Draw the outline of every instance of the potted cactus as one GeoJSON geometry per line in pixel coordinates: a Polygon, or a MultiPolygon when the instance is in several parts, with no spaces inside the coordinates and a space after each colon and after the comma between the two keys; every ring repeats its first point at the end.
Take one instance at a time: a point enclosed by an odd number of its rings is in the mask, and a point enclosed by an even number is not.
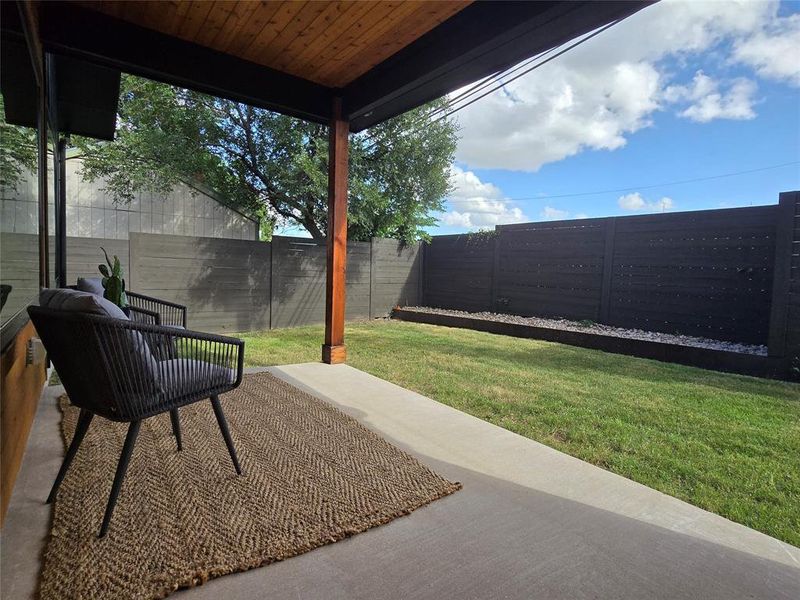
{"type": "Polygon", "coordinates": [[[127,298],[125,291],[125,283],[123,271],[119,257],[115,255],[112,263],[105,249],[101,247],[105,257],[107,265],[99,264],[99,270],[102,276],[102,285],[104,289],[104,297],[119,307],[128,315],[129,313],[127,298]]]}

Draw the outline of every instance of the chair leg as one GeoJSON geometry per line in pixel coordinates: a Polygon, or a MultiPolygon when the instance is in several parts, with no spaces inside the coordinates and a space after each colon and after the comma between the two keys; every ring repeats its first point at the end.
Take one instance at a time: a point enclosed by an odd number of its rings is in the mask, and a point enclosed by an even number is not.
{"type": "Polygon", "coordinates": [[[81,409],[78,421],[73,438],[68,449],[46,502],[48,504],[53,502],[56,496],[58,490],[84,437],[93,418],[93,414],[85,409],[81,409]]]}
{"type": "Polygon", "coordinates": [[[222,434],[228,450],[232,459],[237,474],[241,475],[242,471],[238,459],[229,430],[227,423],[225,418],[217,395],[213,395],[210,399],[222,434]]]}
{"type": "Polygon", "coordinates": [[[141,423],[141,421],[134,421],[130,423],[119,461],[99,535],[102,539],[107,532],[115,506],[128,466],[141,423]]]}
{"type": "Polygon", "coordinates": [[[177,408],[170,411],[170,416],[171,420],[173,433],[176,439],[177,448],[178,452],[182,450],[182,440],[180,424],[179,417],[177,408]]]}

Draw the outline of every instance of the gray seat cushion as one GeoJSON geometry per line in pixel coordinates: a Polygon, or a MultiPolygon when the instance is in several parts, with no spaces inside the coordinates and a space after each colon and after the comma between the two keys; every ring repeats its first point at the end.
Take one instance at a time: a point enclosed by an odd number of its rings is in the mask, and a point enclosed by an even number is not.
{"type": "Polygon", "coordinates": [[[90,292],[61,288],[45,288],[40,291],[39,300],[40,306],[48,308],[73,312],[80,312],[122,319],[128,319],[124,312],[113,303],[99,295],[90,292]]]}
{"type": "Polygon", "coordinates": [[[98,277],[90,278],[79,277],[77,281],[77,289],[81,291],[88,292],[101,296],[104,296],[104,289],[102,285],[102,278],[98,277]]]}
{"type": "Polygon", "coordinates": [[[236,379],[236,371],[211,363],[199,360],[182,358],[166,360],[158,363],[160,387],[169,397],[180,397],[196,393],[205,389],[233,384],[236,379]]]}

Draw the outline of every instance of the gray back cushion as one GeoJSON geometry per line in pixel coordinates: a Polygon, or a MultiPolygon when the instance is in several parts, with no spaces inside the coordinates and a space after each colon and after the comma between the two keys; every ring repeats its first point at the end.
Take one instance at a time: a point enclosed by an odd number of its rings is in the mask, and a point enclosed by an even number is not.
{"type": "Polygon", "coordinates": [[[128,319],[124,312],[112,302],[94,293],[63,288],[46,288],[41,290],[39,300],[40,305],[44,307],[73,312],[81,312],[122,319],[128,319]]]}
{"type": "MultiPolygon", "coordinates": [[[[69,289],[55,288],[47,288],[40,291],[39,304],[43,307],[70,312],[78,312],[104,316],[127,320],[129,319],[120,308],[108,300],[93,293],[69,289]]],[[[120,339],[125,340],[131,345],[126,350],[117,348],[121,356],[130,356],[132,360],[137,361],[142,372],[150,378],[155,388],[159,386],[158,379],[159,373],[157,361],[154,357],[147,342],[139,331],[126,331],[120,339]]]]}
{"type": "Polygon", "coordinates": [[[77,281],[77,289],[81,291],[88,292],[101,296],[104,296],[104,289],[102,285],[102,278],[98,277],[88,278],[79,277],[77,281]]]}

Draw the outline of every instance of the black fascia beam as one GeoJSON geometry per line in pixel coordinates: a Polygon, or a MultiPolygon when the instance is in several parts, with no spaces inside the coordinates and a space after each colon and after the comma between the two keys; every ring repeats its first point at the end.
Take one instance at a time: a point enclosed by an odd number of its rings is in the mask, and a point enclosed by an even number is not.
{"type": "Polygon", "coordinates": [[[613,21],[624,18],[653,3],[649,1],[610,1],[551,1],[545,2],[479,1],[467,7],[345,87],[343,92],[346,113],[351,123],[351,131],[360,131],[520,62],[543,51],[559,45],[613,21]]]}
{"type": "Polygon", "coordinates": [[[40,4],[40,33],[45,50],[54,54],[63,54],[136,75],[319,123],[328,123],[333,92],[330,88],[214,50],[117,19],[70,3],[51,2],[40,4]]]}

